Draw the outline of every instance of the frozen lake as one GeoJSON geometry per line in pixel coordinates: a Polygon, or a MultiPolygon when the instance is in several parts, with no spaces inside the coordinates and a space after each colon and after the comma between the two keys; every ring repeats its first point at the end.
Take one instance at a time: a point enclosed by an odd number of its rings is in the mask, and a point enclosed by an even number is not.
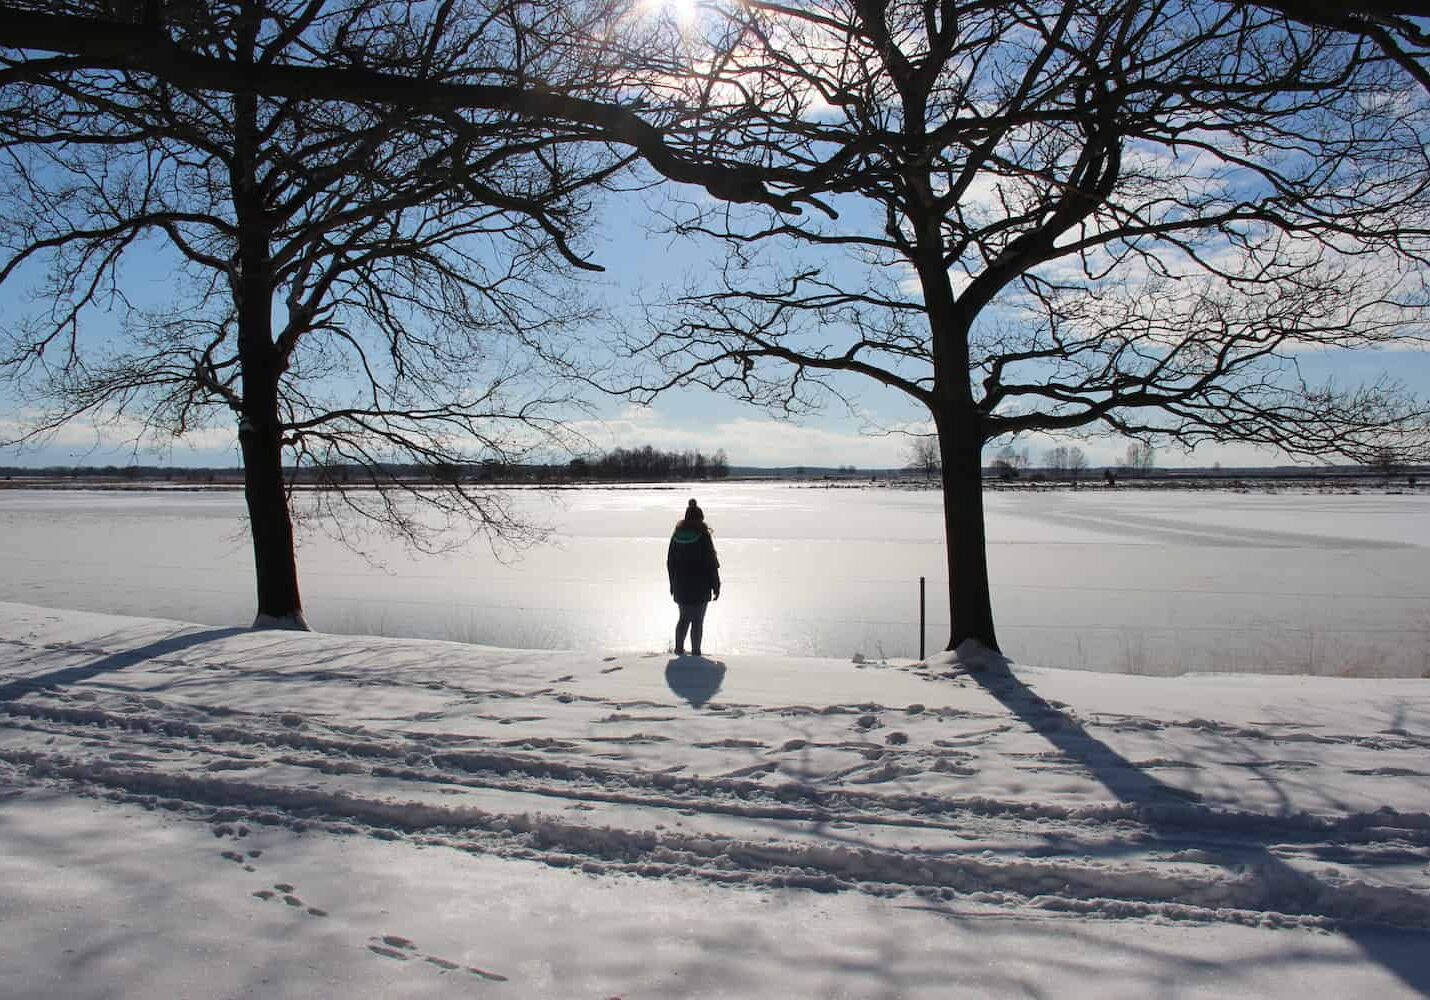
{"type": "MultiPolygon", "coordinates": [[[[694,487],[599,487],[513,494],[518,505],[555,529],[551,541],[504,563],[481,541],[449,556],[413,558],[394,545],[380,550],[377,566],[316,531],[306,534],[298,558],[306,612],[312,627],[325,632],[442,638],[512,647],[663,651],[671,644],[675,610],[667,594],[663,564],[668,535],[688,496],[697,495],[715,532],[725,589],[706,620],[707,652],[912,658],[918,650],[918,577],[928,577],[930,653],[948,634],[939,495],[933,491],[728,482],[694,487]]],[[[1023,663],[1159,675],[1194,670],[1430,676],[1430,495],[1194,492],[1085,489],[1079,491],[991,492],[986,496],[995,613],[1004,650],[1023,663]]],[[[254,608],[251,556],[238,492],[0,491],[0,526],[5,538],[0,600],[227,625],[250,623],[254,608]]]]}

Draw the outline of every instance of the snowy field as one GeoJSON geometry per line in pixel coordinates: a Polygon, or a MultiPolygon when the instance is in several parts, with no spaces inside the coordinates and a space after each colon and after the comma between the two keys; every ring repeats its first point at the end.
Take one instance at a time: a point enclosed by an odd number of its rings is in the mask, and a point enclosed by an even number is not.
{"type": "MultiPolygon", "coordinates": [[[[508,650],[447,642],[218,628],[2,603],[0,620],[0,996],[72,998],[369,997],[647,998],[1250,997],[1410,997],[1430,995],[1430,688],[1426,680],[1233,675],[1119,676],[939,655],[925,665],[739,654],[677,659],[653,652],[508,650]]],[[[184,562],[188,514],[157,559],[184,562]]]]}
{"type": "MultiPolygon", "coordinates": [[[[321,632],[449,639],[508,647],[636,652],[668,649],[673,619],[663,569],[666,541],[688,495],[698,495],[716,534],[726,587],[708,622],[708,647],[723,654],[913,658],[918,652],[918,577],[928,577],[930,651],[947,639],[940,497],[934,490],[827,489],[781,484],[730,483],[689,488],[626,487],[511,493],[520,508],[553,530],[550,542],[505,562],[479,541],[450,556],[413,559],[397,546],[375,544],[368,562],[317,531],[304,535],[299,567],[308,619],[321,632]]],[[[1342,494],[1089,490],[988,493],[989,555],[1001,644],[1019,662],[1135,674],[1217,671],[1420,677],[1430,671],[1430,492],[1342,494]]],[[[0,491],[0,529],[6,538],[0,599],[99,612],[156,616],[221,626],[249,624],[253,610],[252,567],[240,495],[230,492],[52,492],[0,491]]]]}

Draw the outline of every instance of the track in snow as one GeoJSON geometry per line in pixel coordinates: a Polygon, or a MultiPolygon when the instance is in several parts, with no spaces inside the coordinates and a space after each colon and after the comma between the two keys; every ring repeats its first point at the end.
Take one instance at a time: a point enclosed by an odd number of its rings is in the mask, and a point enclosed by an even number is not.
{"type": "MultiPolygon", "coordinates": [[[[1007,710],[987,713],[875,705],[766,707],[714,705],[698,720],[655,703],[617,702],[563,691],[564,675],[527,689],[400,679],[394,671],[384,684],[422,686],[450,707],[377,723],[346,724],[295,711],[240,711],[170,687],[157,695],[11,682],[0,705],[0,781],[45,784],[176,811],[209,822],[221,836],[255,823],[431,844],[608,875],[699,879],[728,885],[907,895],[927,906],[955,900],[1118,918],[1171,919],[1260,925],[1430,928],[1430,896],[1407,876],[1430,860],[1430,819],[1396,812],[1276,815],[1210,806],[1150,775],[1159,770],[1196,766],[1177,759],[1122,762],[1069,713],[1041,701],[1008,676],[982,679],[1007,710]],[[1109,785],[1112,800],[1071,804],[978,794],[978,776],[998,738],[1015,729],[1043,733],[1047,749],[1011,763],[1030,770],[1053,769],[1109,785]],[[580,735],[540,735],[559,713],[581,713],[580,735]],[[908,790],[908,777],[938,777],[937,795],[908,790]],[[771,740],[772,720],[790,737],[771,740]]],[[[1394,733],[1372,737],[1391,774],[1425,752],[1425,740],[1394,733]]],[[[1278,742],[1274,732],[1198,721],[1194,725],[1240,740],[1278,742]]],[[[1123,716],[1098,721],[1112,729],[1169,726],[1162,721],[1123,716]]],[[[1365,747],[1366,737],[1318,733],[1304,738],[1365,747]]],[[[1265,765],[1296,769],[1296,758],[1268,754],[1265,765]]],[[[370,704],[383,702],[370,678],[359,685],[370,704]]],[[[354,679],[335,670],[320,682],[341,686],[354,679]]]]}

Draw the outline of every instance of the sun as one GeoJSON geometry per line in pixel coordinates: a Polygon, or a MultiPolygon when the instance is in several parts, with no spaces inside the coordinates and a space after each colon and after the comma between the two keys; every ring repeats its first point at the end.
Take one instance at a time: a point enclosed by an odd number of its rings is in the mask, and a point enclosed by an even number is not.
{"type": "Polygon", "coordinates": [[[648,13],[654,15],[663,14],[670,17],[681,26],[687,26],[693,23],[695,19],[700,0],[642,0],[642,7],[648,13]]]}

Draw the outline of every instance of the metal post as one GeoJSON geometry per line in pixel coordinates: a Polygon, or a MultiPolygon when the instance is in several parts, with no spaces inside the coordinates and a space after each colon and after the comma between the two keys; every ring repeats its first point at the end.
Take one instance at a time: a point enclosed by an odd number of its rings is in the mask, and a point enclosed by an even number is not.
{"type": "Polygon", "coordinates": [[[919,661],[925,660],[925,636],[926,628],[925,595],[925,578],[921,576],[919,582],[919,613],[920,619],[919,642],[919,661]]]}

